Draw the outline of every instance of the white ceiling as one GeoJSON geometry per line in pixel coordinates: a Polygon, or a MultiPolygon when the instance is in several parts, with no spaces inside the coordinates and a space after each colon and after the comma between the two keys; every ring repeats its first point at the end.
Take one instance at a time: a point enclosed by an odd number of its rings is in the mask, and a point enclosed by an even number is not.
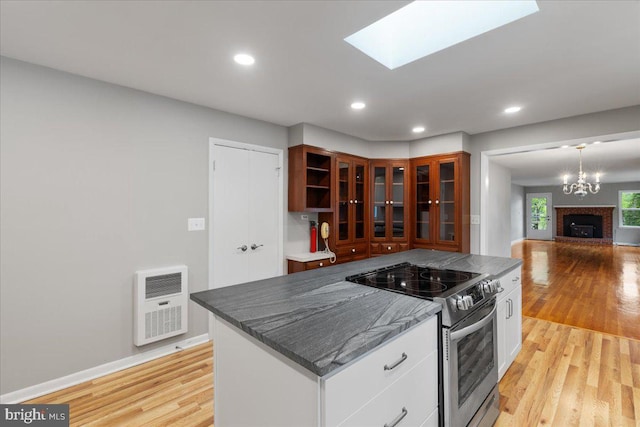
{"type": "Polygon", "coordinates": [[[640,104],[640,1],[539,1],[540,12],[391,71],[342,40],[347,36],[405,5],[404,1],[0,1],[0,51],[2,55],[141,90],[287,126],[305,122],[369,140],[394,141],[417,139],[410,129],[419,124],[428,128],[419,138],[463,130],[470,134],[640,104]],[[252,68],[242,68],[231,60],[238,51],[251,52],[257,59],[252,68]],[[368,108],[355,112],[348,107],[355,99],[366,101],[368,108]],[[512,115],[503,114],[504,107],[520,104],[522,112],[512,115]]]}
{"type": "MultiPolygon", "coordinates": [[[[565,174],[569,174],[569,182],[576,181],[579,168],[579,152],[573,145],[565,148],[555,147],[530,151],[491,156],[490,160],[510,169],[513,183],[525,186],[560,185],[565,174]]],[[[601,173],[601,183],[628,182],[640,182],[640,138],[606,142],[594,145],[589,143],[582,151],[583,170],[587,175],[589,182],[594,182],[596,173],[601,173]]]]}

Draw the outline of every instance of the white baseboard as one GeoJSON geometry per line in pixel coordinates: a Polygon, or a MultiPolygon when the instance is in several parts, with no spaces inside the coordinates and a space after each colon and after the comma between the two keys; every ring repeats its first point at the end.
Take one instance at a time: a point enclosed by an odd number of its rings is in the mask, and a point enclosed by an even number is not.
{"type": "Polygon", "coordinates": [[[640,246],[640,243],[636,243],[620,242],[614,242],[614,245],[625,246],[632,246],[636,247],[640,246]]]}
{"type": "Polygon", "coordinates": [[[0,395],[0,403],[5,404],[10,404],[19,403],[28,400],[85,382],[106,375],[131,367],[198,345],[209,341],[209,334],[203,334],[198,336],[186,339],[182,341],[172,343],[168,345],[101,365],[62,377],[12,392],[0,395]]]}
{"type": "Polygon", "coordinates": [[[525,239],[523,236],[522,238],[516,239],[511,241],[511,245],[513,245],[520,242],[524,241],[525,239]]]}

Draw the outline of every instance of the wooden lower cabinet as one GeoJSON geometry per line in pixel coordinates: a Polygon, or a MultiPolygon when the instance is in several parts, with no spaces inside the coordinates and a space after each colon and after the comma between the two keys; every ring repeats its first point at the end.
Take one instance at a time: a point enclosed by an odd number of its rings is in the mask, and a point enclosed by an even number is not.
{"type": "Polygon", "coordinates": [[[361,244],[357,244],[343,245],[338,246],[334,251],[336,254],[336,262],[337,264],[359,260],[365,259],[369,256],[368,252],[368,248],[366,242],[361,244]]]}
{"type": "Polygon", "coordinates": [[[413,426],[436,426],[438,421],[438,381],[437,316],[414,327],[390,342],[385,344],[333,375],[321,378],[308,371],[254,338],[214,316],[214,406],[216,427],[264,424],[295,427],[302,426],[335,427],[340,426],[389,425],[405,413],[402,425],[413,426]],[[384,365],[397,367],[385,370],[384,365]]]}
{"type": "Polygon", "coordinates": [[[288,260],[288,274],[304,271],[325,267],[331,265],[329,258],[326,259],[318,260],[302,262],[300,261],[288,260]]]}
{"type": "Polygon", "coordinates": [[[410,245],[407,243],[398,243],[393,242],[389,243],[370,243],[370,253],[372,257],[382,255],[406,251],[410,249],[410,245]]]}

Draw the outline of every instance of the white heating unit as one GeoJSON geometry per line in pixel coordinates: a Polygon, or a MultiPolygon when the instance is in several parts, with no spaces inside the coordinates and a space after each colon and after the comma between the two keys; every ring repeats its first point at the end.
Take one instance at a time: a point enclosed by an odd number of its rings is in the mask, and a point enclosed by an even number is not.
{"type": "Polygon", "coordinates": [[[181,265],[179,266],[157,269],[137,271],[135,275],[134,294],[134,345],[139,346],[143,345],[187,332],[188,281],[187,266],[181,265]]]}

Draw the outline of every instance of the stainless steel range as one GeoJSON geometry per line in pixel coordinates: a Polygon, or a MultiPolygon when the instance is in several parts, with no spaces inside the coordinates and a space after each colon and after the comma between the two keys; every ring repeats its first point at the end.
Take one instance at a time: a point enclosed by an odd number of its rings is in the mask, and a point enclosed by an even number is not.
{"type": "Polygon", "coordinates": [[[496,296],[502,289],[498,280],[491,279],[487,274],[432,268],[426,266],[403,263],[361,274],[347,277],[348,281],[438,302],[442,305],[442,336],[441,351],[444,406],[443,416],[444,426],[492,426],[499,414],[498,390],[496,296]]]}

